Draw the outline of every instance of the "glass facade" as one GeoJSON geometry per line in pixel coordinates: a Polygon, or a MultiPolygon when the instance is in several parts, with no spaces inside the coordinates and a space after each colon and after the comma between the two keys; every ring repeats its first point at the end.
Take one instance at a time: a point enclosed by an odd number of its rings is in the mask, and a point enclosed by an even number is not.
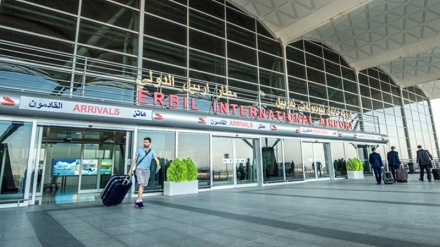
{"type": "MultiPolygon", "coordinates": [[[[437,144],[429,100],[418,87],[400,88],[383,72],[375,67],[356,72],[334,51],[322,43],[308,40],[299,40],[284,47],[256,20],[226,2],[201,0],[181,1],[146,0],[142,1],[89,1],[81,0],[59,1],[25,1],[1,0],[0,7],[0,88],[76,99],[132,105],[136,104],[136,79],[161,78],[169,74],[175,76],[174,86],[162,86],[147,85],[140,88],[152,93],[185,94],[178,90],[189,81],[208,85],[216,93],[224,85],[237,94],[236,98],[223,98],[226,103],[261,107],[267,110],[279,110],[277,103],[283,101],[320,106],[353,114],[347,118],[337,114],[310,113],[311,121],[318,127],[322,118],[335,121],[351,121],[353,132],[388,135],[390,146],[396,146],[403,160],[414,160],[416,146],[420,144],[429,150],[436,150],[437,144]]],[[[164,168],[146,190],[161,190],[167,166],[175,157],[191,156],[198,165],[200,187],[209,187],[218,184],[233,184],[233,179],[244,174],[243,181],[253,182],[258,173],[253,170],[258,158],[254,149],[247,150],[246,156],[235,155],[237,159],[249,159],[246,172],[236,173],[237,167],[222,160],[232,158],[233,148],[256,140],[234,141],[228,138],[215,137],[221,143],[211,143],[210,135],[205,133],[142,130],[137,133],[136,148],[141,146],[143,137],[149,136],[164,168]],[[232,149],[220,154],[211,152],[219,145],[218,149],[226,145],[232,149]],[[186,145],[191,141],[197,144],[186,145]]],[[[301,140],[278,137],[261,138],[262,154],[262,177],[265,182],[295,180],[307,177],[326,177],[334,171],[336,177],[345,175],[345,158],[362,156],[357,144],[339,143],[329,146],[325,143],[318,145],[310,144],[311,149],[305,150],[301,140]],[[324,150],[321,159],[322,167],[316,166],[316,153],[303,158],[304,152],[314,148],[324,150]]],[[[303,115],[307,110],[287,107],[279,112],[303,115]]],[[[198,102],[211,102],[215,96],[196,94],[198,102]]],[[[378,149],[383,157],[388,149],[382,146],[378,149]]],[[[210,112],[212,107],[204,107],[202,111],[210,112]]],[[[15,175],[24,173],[18,167],[15,175]]],[[[19,183],[20,178],[14,178],[15,184],[19,183]]],[[[432,152],[437,159],[437,152],[432,152]]]]}

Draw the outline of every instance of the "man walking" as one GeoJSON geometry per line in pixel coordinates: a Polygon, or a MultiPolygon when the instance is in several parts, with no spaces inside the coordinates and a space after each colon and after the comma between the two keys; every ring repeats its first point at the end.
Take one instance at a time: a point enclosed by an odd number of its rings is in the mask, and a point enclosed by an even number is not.
{"type": "Polygon", "coordinates": [[[381,171],[383,167],[383,163],[380,154],[376,153],[376,148],[372,147],[372,152],[369,156],[369,162],[372,166],[374,170],[375,177],[378,185],[381,184],[381,171]]]}
{"type": "Polygon", "coordinates": [[[394,179],[394,183],[396,183],[396,169],[398,169],[401,163],[398,154],[399,153],[393,150],[395,150],[395,146],[392,146],[391,149],[392,150],[387,153],[387,159],[389,168],[391,171],[394,179]]]}
{"type": "Polygon", "coordinates": [[[150,176],[150,170],[151,162],[154,157],[157,165],[157,169],[161,169],[159,160],[156,155],[155,151],[150,148],[151,138],[145,137],[143,143],[143,148],[140,148],[137,150],[132,162],[128,175],[131,176],[134,169],[137,181],[139,185],[138,192],[138,196],[136,201],[133,207],[140,208],[144,208],[142,197],[143,196],[144,186],[147,186],[150,176]]]}
{"type": "Polygon", "coordinates": [[[423,149],[421,145],[418,145],[417,148],[418,148],[417,155],[417,161],[419,165],[420,169],[420,176],[419,180],[422,181],[424,181],[424,170],[426,170],[427,174],[428,181],[431,182],[431,174],[430,172],[432,156],[429,152],[429,151],[423,149]]]}

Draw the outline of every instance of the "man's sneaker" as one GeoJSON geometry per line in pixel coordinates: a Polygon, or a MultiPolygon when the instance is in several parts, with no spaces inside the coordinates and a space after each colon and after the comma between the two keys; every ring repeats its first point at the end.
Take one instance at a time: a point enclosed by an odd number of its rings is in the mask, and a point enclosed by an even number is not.
{"type": "Polygon", "coordinates": [[[140,202],[136,202],[134,205],[134,207],[139,208],[144,208],[143,202],[141,200],[140,202]]]}

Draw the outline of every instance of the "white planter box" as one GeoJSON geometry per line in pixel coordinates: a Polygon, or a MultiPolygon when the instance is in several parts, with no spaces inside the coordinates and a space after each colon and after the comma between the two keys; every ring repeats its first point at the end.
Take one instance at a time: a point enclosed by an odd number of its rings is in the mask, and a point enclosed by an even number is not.
{"type": "Polygon", "coordinates": [[[196,181],[188,182],[182,182],[178,183],[174,182],[169,182],[165,181],[164,184],[164,195],[169,196],[179,195],[190,194],[198,193],[198,180],[194,180],[196,181]]]}
{"type": "Polygon", "coordinates": [[[347,178],[350,179],[364,179],[364,175],[363,171],[347,171],[347,178]]]}

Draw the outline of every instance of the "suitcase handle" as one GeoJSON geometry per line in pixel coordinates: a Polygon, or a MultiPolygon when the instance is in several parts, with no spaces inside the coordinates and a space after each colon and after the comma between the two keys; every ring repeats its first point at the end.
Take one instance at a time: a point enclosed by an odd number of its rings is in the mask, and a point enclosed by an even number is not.
{"type": "Polygon", "coordinates": [[[122,182],[122,185],[125,186],[129,184],[130,184],[131,180],[130,176],[125,176],[125,177],[122,182]]]}

